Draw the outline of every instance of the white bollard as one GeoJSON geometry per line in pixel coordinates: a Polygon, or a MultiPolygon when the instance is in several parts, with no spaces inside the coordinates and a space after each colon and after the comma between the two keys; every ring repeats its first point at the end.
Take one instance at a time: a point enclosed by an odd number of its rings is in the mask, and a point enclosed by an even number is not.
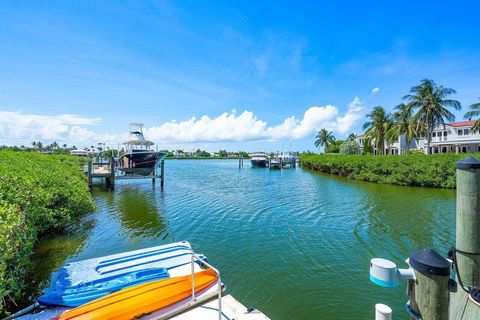
{"type": "Polygon", "coordinates": [[[387,305],[378,303],[378,304],[375,305],[375,320],[391,320],[392,318],[392,309],[388,306],[387,305]]]}

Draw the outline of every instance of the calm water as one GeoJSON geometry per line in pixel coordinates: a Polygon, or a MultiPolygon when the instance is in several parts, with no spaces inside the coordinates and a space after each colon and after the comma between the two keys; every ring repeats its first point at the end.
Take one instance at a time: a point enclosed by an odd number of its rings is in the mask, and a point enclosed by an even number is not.
{"type": "Polygon", "coordinates": [[[405,318],[404,305],[407,299],[404,285],[394,289],[385,289],[372,284],[367,280],[370,257],[384,257],[394,260],[404,268],[403,260],[414,250],[432,246],[444,254],[454,239],[455,195],[454,191],[370,184],[317,174],[299,169],[272,171],[265,169],[251,169],[248,163],[241,171],[235,160],[175,161],[166,161],[166,183],[164,193],[147,181],[122,181],[113,192],[94,192],[98,211],[82,218],[80,224],[72,227],[67,234],[44,240],[36,249],[33,281],[40,287],[46,285],[51,272],[67,261],[73,261],[182,240],[189,240],[196,251],[207,255],[211,263],[220,269],[228,292],[247,306],[255,306],[274,319],[373,319],[375,302],[389,303],[398,318],[405,318]]]}

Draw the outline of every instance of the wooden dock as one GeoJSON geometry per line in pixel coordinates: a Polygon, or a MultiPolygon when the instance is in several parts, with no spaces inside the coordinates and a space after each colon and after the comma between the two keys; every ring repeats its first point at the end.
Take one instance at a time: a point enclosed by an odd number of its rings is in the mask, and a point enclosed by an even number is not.
{"type": "Polygon", "coordinates": [[[146,179],[151,180],[153,185],[157,179],[159,179],[162,190],[164,186],[164,160],[161,160],[155,169],[152,174],[146,176],[129,174],[121,174],[121,171],[116,168],[114,159],[112,158],[107,160],[93,159],[89,161],[86,169],[86,173],[88,178],[88,184],[91,189],[93,186],[93,179],[102,179],[107,190],[113,191],[115,187],[115,180],[131,180],[140,179],[144,180],[146,179]]]}

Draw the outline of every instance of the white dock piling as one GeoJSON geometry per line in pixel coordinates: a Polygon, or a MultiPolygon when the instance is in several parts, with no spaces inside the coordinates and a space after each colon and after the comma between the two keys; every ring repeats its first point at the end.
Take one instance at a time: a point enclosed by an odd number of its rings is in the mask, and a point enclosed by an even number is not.
{"type": "Polygon", "coordinates": [[[378,303],[378,304],[375,305],[375,320],[391,320],[392,318],[392,309],[388,306],[387,305],[378,303]]]}

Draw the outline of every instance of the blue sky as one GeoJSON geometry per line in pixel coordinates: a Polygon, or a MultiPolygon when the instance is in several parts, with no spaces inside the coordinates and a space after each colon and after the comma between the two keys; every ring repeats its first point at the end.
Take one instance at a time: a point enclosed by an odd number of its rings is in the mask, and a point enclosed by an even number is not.
{"type": "Polygon", "coordinates": [[[480,34],[478,24],[479,1],[424,1],[416,3],[393,1],[332,1],[324,4],[311,1],[56,1],[1,1],[0,9],[0,144],[19,144],[34,140],[55,140],[87,146],[104,139],[113,145],[122,140],[129,122],[137,121],[145,123],[149,137],[162,146],[187,148],[268,150],[289,149],[302,150],[313,149],[314,131],[322,127],[330,128],[339,139],[360,130],[365,114],[372,106],[381,105],[389,109],[401,102],[401,97],[423,78],[432,78],[438,83],[458,90],[456,97],[465,107],[455,114],[459,120],[468,106],[480,99],[480,34]]]}

